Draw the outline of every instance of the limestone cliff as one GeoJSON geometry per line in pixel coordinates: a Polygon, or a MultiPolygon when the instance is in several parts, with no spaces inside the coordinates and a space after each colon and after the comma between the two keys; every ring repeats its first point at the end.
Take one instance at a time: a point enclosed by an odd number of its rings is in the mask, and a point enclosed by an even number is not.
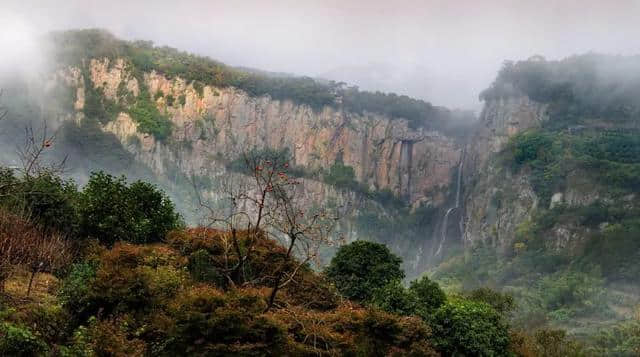
{"type": "Polygon", "coordinates": [[[478,127],[470,142],[466,159],[469,174],[465,178],[465,195],[464,233],[463,240],[467,244],[480,240],[485,241],[489,240],[494,244],[513,236],[517,226],[528,217],[535,208],[538,200],[525,173],[513,174],[496,159],[496,154],[503,150],[510,137],[526,129],[537,127],[548,118],[545,105],[533,101],[524,97],[495,100],[486,103],[479,119],[478,127]]]}
{"type": "MultiPolygon", "coordinates": [[[[505,99],[488,101],[479,119],[479,125],[473,137],[469,142],[465,162],[468,174],[464,178],[464,190],[463,243],[468,246],[479,241],[488,242],[500,250],[511,249],[517,235],[517,230],[537,212],[548,210],[560,205],[570,208],[584,207],[596,202],[625,204],[634,198],[633,194],[619,193],[594,179],[593,175],[582,167],[573,167],[565,171],[564,183],[563,187],[554,192],[549,203],[541,203],[540,198],[533,187],[530,169],[515,170],[504,162],[501,153],[511,137],[525,130],[539,128],[549,119],[548,106],[531,100],[526,95],[505,99]]],[[[579,224],[570,219],[565,219],[549,230],[544,238],[548,247],[569,254],[579,254],[580,247],[587,238],[590,228],[579,224]]],[[[567,135],[571,135],[569,129],[564,129],[567,135]]]]}
{"type": "MultiPolygon", "coordinates": [[[[405,120],[395,120],[376,114],[356,114],[329,107],[318,112],[305,105],[298,105],[290,101],[273,100],[268,97],[255,98],[236,88],[217,88],[206,86],[199,90],[179,78],[169,79],[155,72],[144,73],[144,81],[159,108],[168,114],[174,126],[169,143],[188,143],[189,150],[176,150],[168,143],[158,142],[153,136],[140,134],[129,116],[123,113],[105,128],[119,136],[123,143],[128,143],[130,136],[137,135],[142,143],[136,154],[159,174],[166,174],[164,159],[171,160],[186,172],[196,172],[220,165],[220,159],[232,159],[249,148],[289,149],[295,165],[311,170],[330,167],[340,154],[345,164],[354,168],[356,179],[372,190],[390,190],[414,207],[423,204],[437,205],[444,201],[443,191],[450,185],[451,171],[458,163],[461,150],[455,140],[436,131],[411,130],[405,120]]],[[[123,59],[110,64],[108,59],[94,60],[90,62],[91,83],[102,91],[106,97],[118,101],[118,90],[124,88],[136,97],[139,85],[128,69],[123,59]]]]}

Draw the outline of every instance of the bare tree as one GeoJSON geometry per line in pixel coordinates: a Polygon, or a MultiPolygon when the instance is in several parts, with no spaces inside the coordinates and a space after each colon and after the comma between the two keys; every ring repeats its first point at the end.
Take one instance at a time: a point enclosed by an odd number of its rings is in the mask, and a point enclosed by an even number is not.
{"type": "Polygon", "coordinates": [[[43,120],[43,124],[39,133],[35,131],[32,125],[25,126],[25,141],[22,147],[18,148],[17,152],[22,165],[21,172],[25,178],[44,173],[47,173],[59,175],[64,173],[66,162],[66,157],[58,162],[43,163],[43,154],[52,147],[56,139],[56,134],[49,134],[46,120],[43,120]]]}
{"type": "Polygon", "coordinates": [[[225,197],[227,205],[226,209],[217,210],[203,200],[199,191],[195,177],[192,175],[192,182],[200,205],[208,211],[208,225],[223,228],[229,233],[224,236],[223,246],[227,247],[225,251],[225,261],[230,261],[231,252],[235,257],[234,265],[228,265],[223,272],[232,285],[240,285],[248,283],[245,270],[246,264],[251,258],[256,242],[260,235],[264,234],[263,229],[265,223],[272,214],[272,191],[278,177],[276,171],[272,169],[274,157],[266,157],[250,152],[242,154],[242,165],[245,175],[231,173],[226,180],[222,180],[220,189],[225,197]]]}
{"type": "Polygon", "coordinates": [[[72,251],[70,242],[66,238],[57,233],[53,233],[47,236],[41,235],[40,239],[32,243],[32,248],[29,255],[27,266],[30,272],[30,278],[27,291],[27,297],[31,292],[33,283],[37,274],[41,272],[52,272],[64,266],[70,262],[72,258],[72,251]]]}
{"type": "Polygon", "coordinates": [[[228,203],[228,208],[217,210],[203,202],[194,177],[193,184],[201,205],[209,211],[209,225],[225,229],[228,233],[223,239],[226,253],[235,257],[226,260],[234,261],[222,272],[234,286],[255,283],[246,276],[245,268],[253,256],[258,239],[266,236],[284,243],[286,250],[285,261],[277,267],[273,276],[267,277],[272,288],[269,299],[268,310],[273,306],[278,291],[290,283],[302,267],[317,257],[320,246],[336,243],[330,236],[338,218],[338,213],[330,214],[328,209],[310,208],[311,203],[304,200],[301,180],[291,177],[288,173],[290,165],[286,156],[281,153],[266,150],[262,152],[251,151],[243,154],[240,167],[242,174],[230,173],[220,187],[228,203]],[[291,268],[294,258],[300,259],[291,268]]]}
{"type": "Polygon", "coordinates": [[[331,236],[340,217],[337,210],[332,211],[322,207],[309,207],[309,202],[305,202],[299,180],[289,178],[283,171],[280,175],[282,182],[274,188],[274,194],[276,205],[270,224],[273,229],[268,231],[285,238],[287,250],[284,263],[277,267],[275,277],[272,284],[266,311],[273,307],[277,293],[293,281],[301,268],[317,258],[321,247],[340,243],[341,239],[331,236]],[[289,266],[288,262],[294,262],[293,267],[289,266]]]}

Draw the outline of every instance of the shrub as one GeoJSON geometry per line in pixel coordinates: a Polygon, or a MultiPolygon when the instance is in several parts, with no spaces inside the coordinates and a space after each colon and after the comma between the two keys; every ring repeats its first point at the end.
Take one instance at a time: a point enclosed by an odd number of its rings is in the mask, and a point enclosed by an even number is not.
{"type": "Polygon", "coordinates": [[[205,249],[200,249],[191,254],[189,258],[188,268],[194,280],[204,282],[208,282],[217,286],[223,286],[227,284],[224,277],[220,275],[213,263],[213,257],[205,249]]]}
{"type": "Polygon", "coordinates": [[[351,189],[356,189],[358,185],[357,181],[355,179],[355,173],[353,167],[344,164],[340,156],[329,169],[328,173],[324,177],[324,181],[329,184],[337,187],[351,189]]]}
{"type": "Polygon", "coordinates": [[[508,326],[503,320],[500,314],[487,304],[466,300],[456,299],[445,304],[436,311],[432,324],[436,347],[443,355],[483,355],[487,356],[498,355],[506,355],[509,344],[509,335],[508,326]]]}
{"type": "Polygon", "coordinates": [[[295,308],[274,311],[271,315],[285,327],[291,337],[286,355],[355,356],[436,356],[437,354],[430,344],[431,337],[429,328],[419,318],[401,317],[374,310],[358,308],[350,305],[341,305],[337,309],[325,312],[308,311],[300,308],[295,308]]]}
{"type": "Polygon", "coordinates": [[[266,306],[264,301],[261,297],[240,291],[224,294],[215,288],[204,286],[188,290],[177,296],[169,308],[167,314],[172,320],[167,330],[163,331],[167,334],[169,342],[164,351],[165,353],[190,354],[203,354],[212,353],[220,355],[253,355],[276,354],[283,349],[286,342],[284,332],[280,326],[269,317],[261,314],[266,306]]]}
{"type": "Polygon", "coordinates": [[[484,287],[473,290],[466,294],[467,298],[474,301],[481,302],[485,303],[491,306],[497,311],[502,314],[507,314],[511,312],[515,309],[515,301],[511,295],[501,293],[497,291],[484,287]]]}
{"type": "Polygon", "coordinates": [[[31,331],[25,327],[6,322],[2,322],[0,325],[0,355],[7,356],[26,357],[44,355],[48,350],[46,343],[39,338],[31,331]]]}
{"type": "Polygon", "coordinates": [[[173,95],[169,94],[166,98],[166,102],[169,107],[173,106],[175,99],[173,95]]]}
{"type": "Polygon", "coordinates": [[[132,331],[128,331],[130,323],[124,318],[100,321],[95,318],[90,318],[88,326],[81,326],[76,329],[71,344],[61,348],[61,356],[126,356],[141,357],[147,355],[147,347],[145,342],[133,336],[132,331]]]}
{"type": "Polygon", "coordinates": [[[116,178],[103,172],[91,173],[90,179],[81,196],[79,207],[81,233],[86,236],[96,238],[103,244],[110,245],[120,240],[140,243],[157,242],[163,239],[169,231],[182,226],[182,220],[170,199],[153,185],[138,180],[127,187],[124,177],[116,178]]]}
{"type": "Polygon", "coordinates": [[[558,272],[552,275],[545,276],[540,282],[539,291],[545,307],[553,314],[555,311],[555,316],[559,317],[564,314],[568,317],[573,317],[573,315],[588,313],[601,309],[605,306],[604,297],[605,291],[602,285],[602,280],[592,275],[586,273],[574,271],[567,271],[565,272],[558,272]]]}
{"type": "Polygon", "coordinates": [[[415,296],[416,302],[416,310],[419,315],[424,318],[427,319],[432,313],[446,302],[446,296],[445,294],[437,283],[431,280],[427,276],[423,276],[421,279],[415,280],[410,283],[409,292],[415,296]]]}
{"type": "Polygon", "coordinates": [[[86,262],[81,262],[73,265],[69,273],[63,281],[59,292],[59,296],[65,308],[73,314],[77,316],[81,316],[85,315],[85,311],[89,308],[90,304],[88,300],[88,294],[92,286],[96,276],[96,267],[94,263],[86,262]]]}
{"type": "Polygon", "coordinates": [[[355,301],[370,301],[374,290],[389,283],[404,278],[404,273],[401,268],[401,259],[390,252],[388,248],[382,244],[364,241],[356,241],[340,248],[330,263],[325,272],[327,276],[344,296],[355,301]]]}
{"type": "Polygon", "coordinates": [[[370,300],[371,304],[389,313],[406,316],[415,314],[416,310],[416,299],[415,295],[405,289],[400,281],[393,281],[382,287],[375,290],[370,300]]]}
{"type": "Polygon", "coordinates": [[[133,106],[129,109],[129,113],[134,121],[136,122],[140,131],[145,133],[152,134],[157,139],[162,141],[170,136],[172,128],[172,123],[168,117],[160,113],[154,102],[150,100],[150,95],[146,89],[142,89],[133,106]]]}

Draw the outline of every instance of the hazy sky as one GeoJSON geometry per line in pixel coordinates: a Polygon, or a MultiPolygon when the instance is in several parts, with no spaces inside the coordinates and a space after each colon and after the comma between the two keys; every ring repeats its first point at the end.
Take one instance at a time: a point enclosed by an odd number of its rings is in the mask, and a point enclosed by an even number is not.
{"type": "MultiPolygon", "coordinates": [[[[266,70],[327,77],[357,84],[366,89],[379,89],[420,97],[439,105],[478,109],[478,92],[488,86],[505,59],[524,59],[536,53],[552,59],[590,51],[618,54],[640,54],[640,0],[511,1],[503,0],[464,1],[290,0],[269,1],[165,0],[142,1],[130,0],[60,0],[56,1],[0,0],[0,45],[2,49],[28,47],[28,35],[55,29],[98,27],[105,28],[126,39],[144,39],[209,56],[229,64],[253,67],[266,70]]],[[[25,52],[8,53],[0,55],[3,64],[20,62],[25,52]]]]}

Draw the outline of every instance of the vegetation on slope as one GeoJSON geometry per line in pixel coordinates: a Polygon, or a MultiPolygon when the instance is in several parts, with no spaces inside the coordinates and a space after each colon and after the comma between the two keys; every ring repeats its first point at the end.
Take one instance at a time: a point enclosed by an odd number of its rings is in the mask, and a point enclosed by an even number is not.
{"type": "Polygon", "coordinates": [[[620,123],[629,122],[636,123],[640,117],[640,106],[637,99],[640,94],[640,56],[611,56],[595,54],[577,55],[558,61],[546,61],[538,56],[525,61],[505,62],[494,83],[479,95],[482,100],[489,100],[526,95],[537,102],[549,104],[549,110],[551,117],[550,125],[559,126],[573,125],[587,119],[598,119],[620,123]]]}

